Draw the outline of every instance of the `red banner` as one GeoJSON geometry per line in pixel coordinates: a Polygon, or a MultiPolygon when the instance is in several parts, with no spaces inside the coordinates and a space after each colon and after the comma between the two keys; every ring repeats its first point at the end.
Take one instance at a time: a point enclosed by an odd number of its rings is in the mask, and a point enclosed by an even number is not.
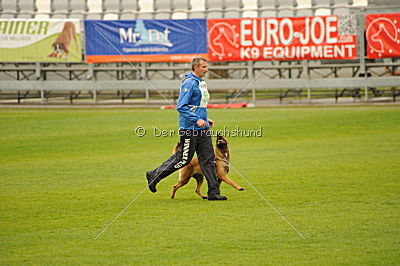
{"type": "Polygon", "coordinates": [[[300,60],[307,59],[311,60],[324,59],[357,59],[355,30],[348,32],[346,25],[341,30],[339,25],[343,25],[339,20],[339,16],[321,16],[319,17],[277,18],[254,18],[232,19],[208,19],[208,26],[209,58],[212,61],[241,61],[278,60],[300,60]]]}
{"type": "Polygon", "coordinates": [[[366,15],[366,24],[367,56],[368,58],[372,59],[388,57],[400,57],[400,13],[396,13],[394,14],[374,14],[366,15]]]}

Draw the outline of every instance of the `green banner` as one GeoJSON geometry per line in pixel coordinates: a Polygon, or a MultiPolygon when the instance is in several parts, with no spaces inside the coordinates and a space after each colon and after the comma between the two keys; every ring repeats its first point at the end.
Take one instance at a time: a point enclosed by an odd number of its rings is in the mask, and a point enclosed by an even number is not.
{"type": "Polygon", "coordinates": [[[45,20],[41,19],[0,19],[0,62],[82,62],[82,56],[81,47],[80,22],[76,19],[49,19],[45,20]]]}

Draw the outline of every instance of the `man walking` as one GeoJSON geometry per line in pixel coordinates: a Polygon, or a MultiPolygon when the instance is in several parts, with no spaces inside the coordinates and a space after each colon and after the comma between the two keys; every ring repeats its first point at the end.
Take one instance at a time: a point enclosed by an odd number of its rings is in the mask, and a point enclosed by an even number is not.
{"type": "Polygon", "coordinates": [[[149,188],[151,192],[155,193],[157,184],[164,178],[190,163],[196,151],[199,163],[207,181],[208,185],[208,200],[226,200],[226,197],[220,195],[220,184],[215,172],[215,158],[210,129],[214,123],[211,119],[208,119],[207,106],[210,97],[207,89],[207,85],[203,78],[208,71],[208,63],[206,59],[202,58],[195,58],[192,62],[192,72],[184,76],[178,100],[177,110],[179,113],[179,125],[180,145],[176,153],[155,169],[146,173],[149,188]]]}

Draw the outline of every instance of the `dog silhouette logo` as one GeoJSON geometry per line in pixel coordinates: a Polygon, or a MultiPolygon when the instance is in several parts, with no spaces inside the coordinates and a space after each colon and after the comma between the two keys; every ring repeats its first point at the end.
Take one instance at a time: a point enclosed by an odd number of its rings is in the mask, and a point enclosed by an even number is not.
{"type": "Polygon", "coordinates": [[[230,48],[238,48],[239,46],[238,42],[239,38],[239,34],[236,31],[236,25],[231,25],[225,22],[218,22],[212,26],[209,32],[209,47],[211,50],[213,56],[218,57],[219,61],[226,57],[232,57],[232,53],[229,52],[230,48]]]}
{"type": "Polygon", "coordinates": [[[369,25],[366,31],[366,36],[368,44],[368,52],[371,54],[376,54],[381,58],[384,54],[389,55],[395,52],[399,53],[400,51],[400,37],[399,39],[400,31],[400,23],[395,19],[391,20],[385,17],[380,17],[373,20],[369,25]],[[393,49],[399,50],[395,51],[393,49]]]}

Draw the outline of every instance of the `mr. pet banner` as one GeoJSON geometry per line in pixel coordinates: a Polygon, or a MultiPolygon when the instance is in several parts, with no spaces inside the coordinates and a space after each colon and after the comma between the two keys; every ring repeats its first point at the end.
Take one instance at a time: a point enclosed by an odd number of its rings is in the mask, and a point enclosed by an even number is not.
{"type": "Polygon", "coordinates": [[[366,15],[366,23],[367,57],[371,59],[381,58],[388,57],[400,57],[400,13],[396,13],[392,14],[374,14],[366,15]]]}
{"type": "Polygon", "coordinates": [[[91,20],[85,21],[86,41],[86,63],[116,62],[189,62],[195,57],[207,57],[207,32],[205,19],[189,19],[185,20],[125,20],[113,21],[91,20]]]}
{"type": "Polygon", "coordinates": [[[232,19],[208,19],[209,60],[214,61],[246,61],[269,60],[275,59],[280,60],[300,60],[307,59],[311,60],[324,59],[356,59],[356,29],[354,17],[348,16],[322,16],[318,17],[278,18],[254,18],[232,19]]]}

